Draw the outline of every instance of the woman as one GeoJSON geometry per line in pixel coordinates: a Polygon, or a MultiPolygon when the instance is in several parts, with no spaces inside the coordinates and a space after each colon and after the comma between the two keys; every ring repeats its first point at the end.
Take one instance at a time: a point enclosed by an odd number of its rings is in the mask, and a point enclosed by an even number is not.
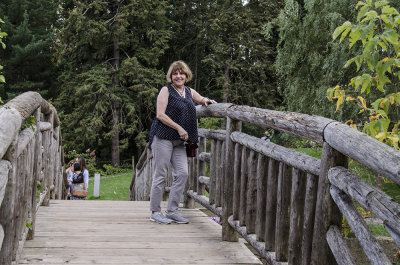
{"type": "MultiPolygon", "coordinates": [[[[80,165],[81,170],[84,177],[84,181],[86,189],[88,189],[89,183],[89,173],[87,169],[84,157],[80,156],[75,159],[76,160],[71,160],[69,163],[69,168],[66,169],[67,179],[72,179],[72,178],[74,174],[74,168],[73,166],[74,162],[79,163],[80,165]]],[[[68,193],[68,197],[72,196],[71,195],[69,191],[68,193]]],[[[72,186],[70,180],[69,183],[70,187],[72,186]]],[[[86,197],[82,198],[79,198],[80,199],[86,199],[86,197]]],[[[73,198],[73,199],[77,199],[77,198],[73,198]]]]}
{"type": "Polygon", "coordinates": [[[71,179],[68,179],[69,183],[71,183],[70,185],[72,196],[71,195],[71,200],[82,200],[87,198],[85,197],[78,197],[74,196],[74,192],[73,192],[76,186],[75,185],[77,184],[84,183],[84,176],[82,171],[81,170],[81,166],[79,162],[75,162],[73,165],[73,174],[71,179]]]}
{"type": "Polygon", "coordinates": [[[88,189],[89,183],[89,171],[87,169],[84,157],[80,156],[78,158],[77,156],[76,162],[78,162],[80,164],[82,173],[83,173],[85,186],[86,186],[86,189],[88,189]]]}
{"type": "Polygon", "coordinates": [[[182,61],[175,61],[170,66],[166,76],[169,85],[162,87],[157,98],[157,106],[156,117],[151,127],[149,144],[150,144],[153,152],[154,170],[150,198],[150,205],[151,215],[150,220],[161,224],[168,224],[172,221],[179,223],[188,223],[188,220],[180,216],[177,212],[179,204],[188,176],[187,158],[184,143],[186,140],[197,144],[198,138],[195,103],[206,105],[215,103],[217,102],[202,96],[197,92],[184,84],[192,79],[192,73],[188,66],[182,61]],[[161,201],[165,183],[169,163],[171,163],[173,168],[173,182],[170,190],[166,215],[161,214],[161,201]]]}

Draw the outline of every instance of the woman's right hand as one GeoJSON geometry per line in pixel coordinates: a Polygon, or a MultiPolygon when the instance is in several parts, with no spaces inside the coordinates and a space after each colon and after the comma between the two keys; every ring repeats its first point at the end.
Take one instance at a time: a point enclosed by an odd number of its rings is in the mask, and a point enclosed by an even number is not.
{"type": "Polygon", "coordinates": [[[187,141],[188,139],[188,134],[181,126],[180,128],[179,126],[178,131],[180,137],[183,141],[187,141]]]}

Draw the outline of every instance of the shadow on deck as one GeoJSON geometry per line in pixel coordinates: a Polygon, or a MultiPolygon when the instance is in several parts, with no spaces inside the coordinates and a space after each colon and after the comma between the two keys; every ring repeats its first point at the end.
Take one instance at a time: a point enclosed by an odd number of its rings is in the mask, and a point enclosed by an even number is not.
{"type": "Polygon", "coordinates": [[[234,242],[225,242],[221,240],[221,227],[202,211],[198,209],[180,209],[181,215],[190,220],[189,224],[177,225],[179,224],[161,225],[149,221],[149,201],[74,201],[52,200],[49,207],[40,207],[37,215],[35,236],[34,240],[26,241],[19,264],[262,264],[244,244],[244,241],[234,242]]]}

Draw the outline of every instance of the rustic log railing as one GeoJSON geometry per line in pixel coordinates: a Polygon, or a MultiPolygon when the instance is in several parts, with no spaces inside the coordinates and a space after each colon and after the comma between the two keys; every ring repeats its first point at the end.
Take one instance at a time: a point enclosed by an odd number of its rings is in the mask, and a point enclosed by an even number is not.
{"type": "MultiPolygon", "coordinates": [[[[361,180],[346,170],[349,157],[400,185],[400,152],[378,141],[339,122],[326,118],[296,113],[282,112],[228,104],[217,104],[206,107],[197,107],[197,117],[226,117],[226,130],[213,130],[199,129],[199,146],[197,158],[189,158],[189,177],[186,194],[185,207],[193,207],[196,201],[222,218],[222,240],[235,241],[238,233],[245,239],[271,264],[356,264],[344,240],[341,230],[342,216],[346,217],[360,244],[372,264],[391,264],[378,243],[353,205],[353,200],[357,200],[362,206],[380,218],[398,246],[400,246],[400,207],[392,198],[361,180]],[[241,132],[242,121],[266,128],[270,128],[320,143],[323,147],[321,160],[260,139],[241,132]],[[205,176],[205,163],[209,164],[210,177],[205,176]],[[206,188],[210,197],[204,195],[206,188]]],[[[135,176],[135,193],[131,197],[137,200],[147,200],[149,193],[151,182],[151,151],[147,149],[137,166],[135,176]]]]}
{"type": "Polygon", "coordinates": [[[66,178],[63,167],[64,162],[61,141],[60,122],[55,108],[35,92],[26,92],[0,107],[0,213],[0,264],[12,264],[16,262],[26,239],[33,239],[35,231],[35,216],[40,205],[49,205],[49,199],[63,199],[66,194],[66,178]],[[37,189],[40,181],[40,191],[37,189]]]}

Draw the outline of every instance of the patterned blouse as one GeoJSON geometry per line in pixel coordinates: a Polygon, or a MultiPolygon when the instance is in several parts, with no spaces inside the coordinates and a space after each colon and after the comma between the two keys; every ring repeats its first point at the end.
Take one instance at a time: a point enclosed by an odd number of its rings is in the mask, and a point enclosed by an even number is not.
{"type": "MultiPolygon", "coordinates": [[[[190,87],[184,86],[186,97],[182,97],[172,86],[173,85],[169,84],[167,86],[169,93],[168,102],[165,113],[166,115],[188,132],[188,139],[190,142],[197,143],[198,141],[197,121],[196,116],[196,109],[192,98],[191,91],[190,87]]],[[[150,132],[149,146],[151,146],[152,141],[154,136],[155,135],[162,139],[171,140],[177,140],[181,139],[178,133],[178,131],[164,124],[156,118],[155,118],[152,124],[150,132]]]]}

